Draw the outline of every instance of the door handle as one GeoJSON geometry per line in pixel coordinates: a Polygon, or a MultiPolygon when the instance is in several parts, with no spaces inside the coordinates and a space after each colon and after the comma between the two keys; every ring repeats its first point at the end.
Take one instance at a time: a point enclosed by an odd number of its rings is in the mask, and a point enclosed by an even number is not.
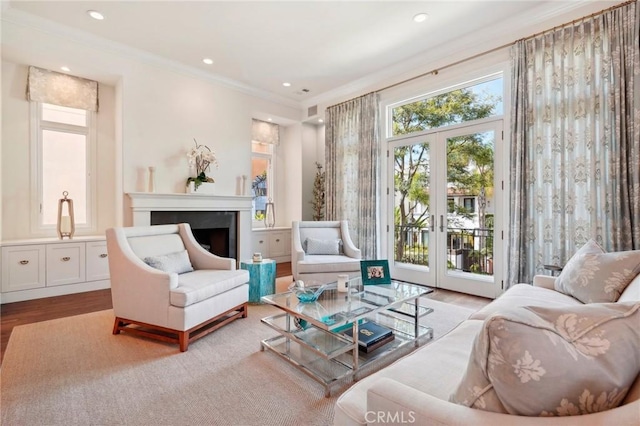
{"type": "Polygon", "coordinates": [[[434,232],[435,232],[435,215],[431,215],[431,230],[429,231],[434,232]]]}
{"type": "Polygon", "coordinates": [[[70,260],[72,258],[68,257],[62,257],[61,260],[66,262],[70,260]]]}
{"type": "Polygon", "coordinates": [[[444,232],[444,226],[443,215],[440,215],[440,232],[444,232]]]}

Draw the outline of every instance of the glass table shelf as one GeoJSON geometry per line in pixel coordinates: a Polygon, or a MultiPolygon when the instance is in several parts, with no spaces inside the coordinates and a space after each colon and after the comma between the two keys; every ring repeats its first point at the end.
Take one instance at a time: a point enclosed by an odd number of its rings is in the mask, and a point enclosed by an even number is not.
{"type": "Polygon", "coordinates": [[[261,341],[261,350],[267,349],[277,354],[325,386],[325,395],[329,397],[331,384],[348,376],[355,380],[363,368],[394,353],[398,355],[401,347],[419,346],[422,340],[433,338],[433,329],[420,323],[420,318],[432,312],[431,308],[419,305],[419,298],[431,292],[431,288],[395,281],[387,285],[371,285],[363,286],[359,278],[349,281],[349,292],[338,292],[334,285],[325,290],[316,302],[302,303],[290,292],[264,296],[261,301],[278,307],[282,312],[262,319],[263,323],[278,332],[277,336],[261,341]],[[365,351],[349,336],[343,333],[349,329],[354,331],[366,322],[374,322],[393,331],[393,339],[376,348],[365,351]]]}

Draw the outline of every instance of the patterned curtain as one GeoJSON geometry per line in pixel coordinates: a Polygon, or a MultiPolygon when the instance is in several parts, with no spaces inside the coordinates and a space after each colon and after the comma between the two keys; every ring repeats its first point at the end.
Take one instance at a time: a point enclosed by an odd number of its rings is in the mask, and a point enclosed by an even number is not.
{"type": "Polygon", "coordinates": [[[531,282],[535,273],[543,273],[545,264],[564,265],[577,249],[592,237],[607,250],[640,249],[640,118],[637,85],[640,78],[639,53],[638,8],[635,2],[516,43],[512,49],[512,66],[513,72],[511,118],[511,176],[512,200],[508,286],[521,282],[531,282]]]}
{"type": "Polygon", "coordinates": [[[96,112],[98,109],[98,82],[31,66],[29,68],[27,86],[27,100],[37,102],[41,102],[73,108],[83,109],[96,112]]]}
{"type": "Polygon", "coordinates": [[[378,95],[373,93],[327,108],[325,133],[326,143],[325,155],[326,173],[326,220],[348,220],[351,238],[361,251],[364,259],[376,259],[378,251],[377,213],[378,209],[377,184],[379,139],[378,124],[378,95]]]}

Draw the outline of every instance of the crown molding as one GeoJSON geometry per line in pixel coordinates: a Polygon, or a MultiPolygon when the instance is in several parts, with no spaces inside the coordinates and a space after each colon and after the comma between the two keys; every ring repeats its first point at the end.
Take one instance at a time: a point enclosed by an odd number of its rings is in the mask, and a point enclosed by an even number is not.
{"type": "Polygon", "coordinates": [[[2,1],[2,13],[0,18],[4,32],[6,23],[36,31],[52,36],[60,37],[85,46],[114,54],[136,61],[142,62],[178,73],[221,85],[236,91],[285,106],[299,109],[303,108],[300,102],[260,89],[220,75],[210,73],[166,58],[152,53],[110,40],[39,17],[17,9],[4,6],[9,2],[2,1]]]}

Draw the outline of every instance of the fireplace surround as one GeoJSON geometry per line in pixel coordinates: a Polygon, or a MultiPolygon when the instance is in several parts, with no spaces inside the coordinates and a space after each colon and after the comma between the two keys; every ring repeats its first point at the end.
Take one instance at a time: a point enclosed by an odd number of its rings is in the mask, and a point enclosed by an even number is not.
{"type": "Polygon", "coordinates": [[[201,245],[208,246],[208,250],[217,255],[234,258],[238,261],[251,258],[251,216],[252,198],[245,196],[214,196],[206,194],[184,194],[178,193],[172,194],[150,193],[127,193],[126,208],[131,214],[127,217],[129,226],[143,226],[185,222],[191,225],[194,235],[201,245]]]}

